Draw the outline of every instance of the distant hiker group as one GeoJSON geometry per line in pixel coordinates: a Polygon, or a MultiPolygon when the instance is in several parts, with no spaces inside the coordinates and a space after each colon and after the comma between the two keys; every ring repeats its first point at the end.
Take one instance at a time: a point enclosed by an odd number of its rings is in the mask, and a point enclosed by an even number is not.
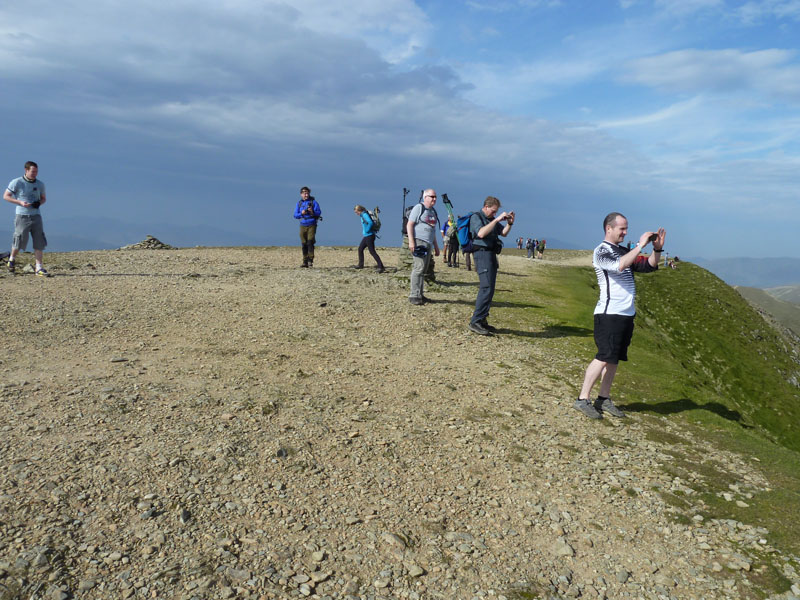
{"type": "MultiPolygon", "coordinates": [[[[604,220],[604,240],[594,249],[592,262],[596,273],[600,295],[594,310],[594,337],[597,353],[586,370],[582,387],[573,407],[591,419],[601,419],[605,413],[620,418],[626,415],[611,399],[611,389],[620,361],[626,361],[634,327],[636,289],[632,272],[648,273],[657,269],[663,252],[666,232],[663,228],[643,233],[637,244],[622,245],[628,230],[628,220],[620,213],[612,212],[604,220]],[[600,381],[597,398],[590,400],[592,389],[600,381]],[[651,243],[653,252],[647,257],[640,254],[651,243]]],[[[498,331],[488,320],[499,268],[498,256],[503,248],[502,237],[507,237],[515,221],[515,212],[500,212],[501,201],[492,195],[486,198],[481,209],[458,217],[445,193],[442,197],[449,216],[442,225],[435,207],[439,196],[433,188],[424,190],[418,203],[406,208],[405,200],[408,190],[404,188],[403,230],[412,257],[409,302],[417,307],[433,301],[424,295],[425,277],[433,257],[440,255],[438,238],[441,234],[444,264],[451,268],[459,266],[459,250],[463,253],[469,271],[473,259],[479,280],[479,288],[468,330],[486,337],[498,331]]],[[[304,267],[313,265],[313,228],[321,217],[319,206],[304,186],[294,216],[301,220],[304,267]]],[[[372,214],[363,205],[356,205],[354,211],[361,219],[362,239],[358,249],[358,270],[364,267],[364,248],[368,249],[376,262],[378,273],[386,270],[374,247],[375,235],[380,226],[377,207],[372,214]]],[[[545,239],[517,237],[515,243],[518,249],[526,248],[528,259],[543,259],[547,243],[545,239]]],[[[675,263],[664,256],[664,265],[673,267],[675,263]]]]}

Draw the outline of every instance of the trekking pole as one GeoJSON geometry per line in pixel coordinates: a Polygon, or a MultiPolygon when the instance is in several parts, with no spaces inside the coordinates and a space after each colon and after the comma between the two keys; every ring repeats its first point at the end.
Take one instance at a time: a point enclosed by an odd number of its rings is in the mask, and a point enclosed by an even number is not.
{"type": "Polygon", "coordinates": [[[451,202],[446,193],[442,194],[442,200],[446,207],[450,218],[455,225],[456,222],[456,217],[453,210],[453,206],[451,202]]]}

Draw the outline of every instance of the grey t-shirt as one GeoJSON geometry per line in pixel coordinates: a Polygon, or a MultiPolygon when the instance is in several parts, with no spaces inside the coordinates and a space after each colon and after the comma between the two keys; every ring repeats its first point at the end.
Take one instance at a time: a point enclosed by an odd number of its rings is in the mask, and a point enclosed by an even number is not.
{"type": "MultiPolygon", "coordinates": [[[[45,186],[43,182],[37,179],[31,182],[23,177],[19,177],[11,181],[7,188],[17,200],[32,203],[41,200],[41,194],[45,192],[45,186]]],[[[24,207],[17,205],[15,213],[19,215],[36,215],[40,214],[40,209],[32,207],[24,207]]]]}
{"type": "Polygon", "coordinates": [[[437,227],[438,216],[433,206],[427,210],[421,202],[414,207],[409,215],[409,221],[415,223],[414,228],[414,235],[415,241],[421,241],[426,242],[430,246],[434,245],[437,227]]]}

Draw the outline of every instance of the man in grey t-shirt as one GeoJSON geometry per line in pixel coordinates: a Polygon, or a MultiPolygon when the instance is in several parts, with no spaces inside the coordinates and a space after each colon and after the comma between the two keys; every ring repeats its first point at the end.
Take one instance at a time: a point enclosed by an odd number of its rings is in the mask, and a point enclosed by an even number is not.
{"type": "Polygon", "coordinates": [[[32,237],[34,253],[36,263],[35,270],[36,275],[49,278],[49,274],[43,267],[43,252],[47,244],[39,208],[47,200],[44,183],[37,179],[38,171],[38,165],[32,161],[27,161],[24,166],[24,175],[11,181],[4,193],[3,198],[10,203],[16,205],[15,214],[15,225],[12,246],[7,266],[10,272],[15,272],[15,259],[20,250],[25,250],[29,237],[32,237]]]}
{"type": "Polygon", "coordinates": [[[423,294],[424,278],[431,256],[431,247],[434,248],[435,256],[439,256],[440,252],[437,240],[437,230],[438,216],[434,207],[437,197],[435,190],[428,189],[423,192],[423,201],[415,206],[410,214],[406,228],[408,239],[408,246],[413,258],[413,264],[411,274],[411,287],[409,302],[415,305],[421,305],[427,300],[423,294]]]}

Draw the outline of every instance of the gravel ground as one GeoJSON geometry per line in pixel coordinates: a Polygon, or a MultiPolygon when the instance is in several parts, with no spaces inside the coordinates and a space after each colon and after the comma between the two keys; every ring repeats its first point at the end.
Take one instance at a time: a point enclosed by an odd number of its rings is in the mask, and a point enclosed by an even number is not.
{"type": "MultiPolygon", "coordinates": [[[[465,330],[477,290],[475,273],[436,266],[445,284],[427,290],[434,303],[419,307],[408,304],[407,274],[348,269],[356,261],[353,248],[319,248],[313,269],[299,269],[300,248],[171,249],[48,254],[49,280],[28,274],[0,275],[6,301],[0,309],[5,350],[0,365],[0,598],[533,598],[756,598],[757,576],[767,568],[760,556],[771,555],[800,592],[800,578],[789,560],[769,545],[767,531],[732,521],[708,521],[664,503],[659,490],[681,495],[692,505],[692,481],[668,476],[662,467],[674,459],[665,445],[648,440],[638,416],[592,423],[570,408],[574,392],[557,375],[582,357],[562,356],[548,340],[513,333],[483,339],[465,330]]],[[[732,474],[731,501],[742,502],[767,484],[752,465],[687,437],[664,420],[664,427],[732,474]]],[[[554,252],[542,263],[504,255],[500,278],[559,267],[554,252]]],[[[561,264],[589,264],[586,253],[565,254],[561,264]]],[[[397,249],[380,249],[386,265],[398,264],[397,249]]]]}

